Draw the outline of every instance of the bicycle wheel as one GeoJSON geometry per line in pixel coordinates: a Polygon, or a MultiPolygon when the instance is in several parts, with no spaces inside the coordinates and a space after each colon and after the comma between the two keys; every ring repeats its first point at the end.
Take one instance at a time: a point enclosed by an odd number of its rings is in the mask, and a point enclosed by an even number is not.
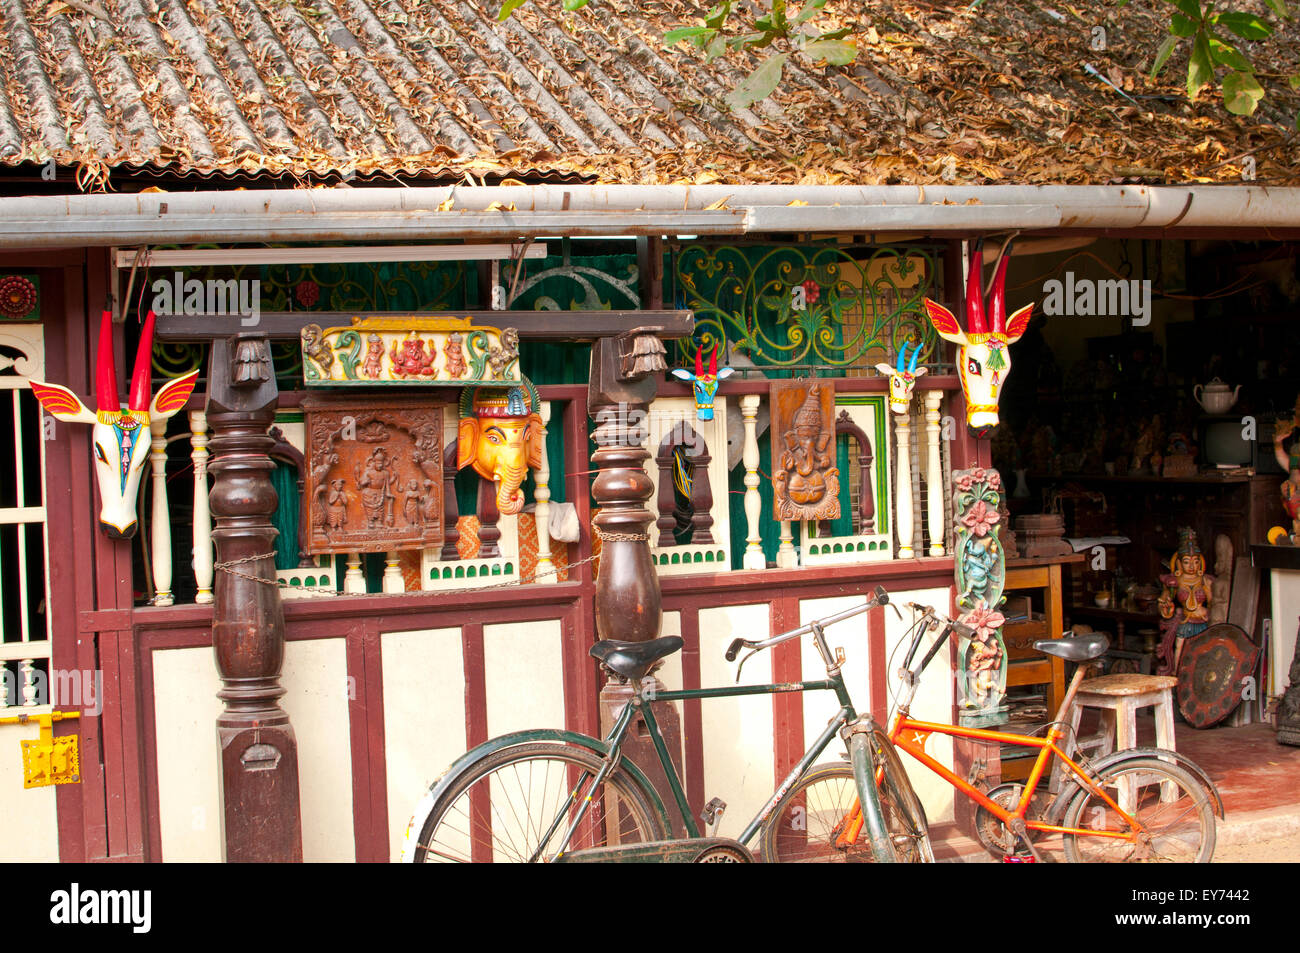
{"type": "Polygon", "coordinates": [[[834,842],[857,806],[858,794],[851,766],[845,763],[829,763],[812,767],[795,785],[764,823],[761,841],[764,862],[793,863],[831,862],[844,863],[871,863],[874,859],[865,827],[853,843],[844,848],[838,848],[834,842]]]}
{"type": "Polygon", "coordinates": [[[660,840],[667,835],[646,791],[624,771],[615,770],[597,790],[590,784],[603,762],[599,756],[589,750],[557,743],[531,743],[503,749],[480,759],[435,803],[423,826],[414,853],[415,862],[485,862],[508,863],[545,862],[553,860],[583,801],[592,802],[567,847],[568,852],[585,848],[660,840]]]}
{"type": "MultiPolygon", "coordinates": [[[[1073,863],[1154,863],[1158,862],[1209,863],[1215,847],[1215,820],[1213,806],[1200,782],[1188,772],[1157,757],[1135,757],[1126,759],[1102,770],[1094,782],[1136,821],[1142,829],[1125,838],[1066,833],[1063,838],[1066,861],[1073,863]],[[1132,810],[1124,801],[1131,797],[1132,810]]],[[[1065,813],[1065,827],[1100,832],[1129,833],[1133,827],[1101,798],[1082,788],[1074,795],[1065,813]]]]}

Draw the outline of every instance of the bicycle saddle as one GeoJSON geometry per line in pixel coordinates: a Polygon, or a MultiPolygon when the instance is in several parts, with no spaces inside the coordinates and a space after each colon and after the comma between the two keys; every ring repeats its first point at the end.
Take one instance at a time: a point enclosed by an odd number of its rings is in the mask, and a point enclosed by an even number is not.
{"type": "Polygon", "coordinates": [[[1068,638],[1038,640],[1033,643],[1033,648],[1041,652],[1057,656],[1065,660],[1077,663],[1089,661],[1102,655],[1109,647],[1109,640],[1103,633],[1090,633],[1068,638]]]}
{"type": "Polygon", "coordinates": [[[681,649],[684,644],[683,639],[677,636],[669,636],[643,642],[604,640],[596,643],[589,649],[589,654],[615,673],[634,681],[638,681],[647,675],[660,660],[681,649]]]}

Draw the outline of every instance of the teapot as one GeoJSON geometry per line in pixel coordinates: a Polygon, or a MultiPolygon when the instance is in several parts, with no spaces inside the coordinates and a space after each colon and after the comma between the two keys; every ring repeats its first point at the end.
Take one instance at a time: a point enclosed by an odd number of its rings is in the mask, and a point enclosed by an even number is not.
{"type": "Polygon", "coordinates": [[[1236,402],[1241,384],[1233,389],[1216,377],[1206,386],[1196,385],[1193,389],[1193,396],[1206,412],[1213,415],[1226,413],[1236,402]]]}

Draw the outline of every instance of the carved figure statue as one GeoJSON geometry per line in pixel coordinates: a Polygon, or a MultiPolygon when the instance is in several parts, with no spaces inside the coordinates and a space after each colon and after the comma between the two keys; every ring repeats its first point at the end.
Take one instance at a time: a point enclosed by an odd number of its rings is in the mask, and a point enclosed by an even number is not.
{"type": "Polygon", "coordinates": [[[403,510],[403,516],[407,524],[413,525],[419,522],[420,510],[420,504],[419,481],[412,479],[407,482],[403,510]]]}
{"type": "Polygon", "coordinates": [[[694,375],[682,368],[673,369],[671,373],[680,379],[692,383],[698,419],[703,421],[712,420],[714,416],[714,404],[720,381],[731,375],[735,370],[729,367],[717,368],[717,346],[712,350],[707,374],[703,369],[702,346],[697,349],[694,375]]]}
{"type": "Polygon", "coordinates": [[[924,303],[927,314],[937,333],[946,340],[958,344],[957,367],[966,401],[967,425],[977,437],[983,437],[999,423],[998,406],[1001,392],[1011,368],[1009,346],[1021,338],[1028,327],[1033,305],[1026,305],[1007,318],[1005,308],[1005,276],[1011,245],[1007,244],[998,262],[989,299],[989,309],[986,317],[982,283],[982,240],[971,255],[966,294],[967,329],[963,331],[953,314],[941,305],[927,298],[924,303]]]}
{"type": "Polygon", "coordinates": [[[345,481],[340,478],[329,482],[329,491],[327,501],[327,532],[332,533],[340,531],[346,526],[347,518],[347,507],[349,496],[345,490],[345,481]]]}
{"type": "Polygon", "coordinates": [[[795,415],[792,428],[782,434],[785,446],[780,459],[780,469],[773,475],[778,499],[785,498],[797,507],[819,506],[824,500],[839,500],[838,470],[834,465],[833,431],[826,427],[823,419],[820,396],[820,384],[811,384],[807,396],[795,415]]]}
{"type": "Polygon", "coordinates": [[[499,379],[505,376],[508,366],[519,357],[519,336],[516,328],[504,328],[500,334],[501,346],[494,345],[489,348],[487,359],[491,369],[493,377],[499,379]]]}
{"type": "Polygon", "coordinates": [[[367,337],[367,348],[362,368],[362,375],[374,379],[378,379],[382,376],[384,351],[382,338],[377,334],[373,332],[367,337]]]}
{"type": "Polygon", "coordinates": [[[328,503],[327,496],[329,484],[326,478],[331,469],[339,463],[339,457],[337,453],[328,453],[320,452],[313,465],[312,484],[316,487],[314,504],[317,515],[317,521],[323,528],[329,526],[327,509],[328,503]]]}
{"type": "Polygon", "coordinates": [[[151,359],[156,316],[151,309],[145,319],[134,364],[128,407],[122,409],[118,396],[110,310],[102,313],[96,368],[97,410],[91,411],[68,387],[34,380],[28,382],[37,400],[53,417],[71,423],[91,423],[96,475],[101,500],[100,527],[108,536],[119,539],[131,538],[137,529],[136,500],[142,472],[150,451],[150,421],[169,418],[182,410],[197,381],[199,369],[165,383],[151,400],[151,359]]]}
{"type": "Polygon", "coordinates": [[[402,378],[409,377],[431,377],[437,374],[433,365],[436,358],[436,346],[432,340],[428,341],[429,351],[425,352],[425,341],[412,332],[400,342],[394,341],[390,352],[392,375],[402,378]]]}
{"type": "Polygon", "coordinates": [[[1158,602],[1158,609],[1163,621],[1161,625],[1162,637],[1158,651],[1164,671],[1176,672],[1185,640],[1205,630],[1209,624],[1209,608],[1213,599],[1213,577],[1205,573],[1206,562],[1197,542],[1196,533],[1190,528],[1185,527],[1180,530],[1180,546],[1168,562],[1170,573],[1161,575],[1160,580],[1164,588],[1158,602]]]}
{"type": "Polygon", "coordinates": [[[420,514],[425,523],[437,522],[439,518],[437,507],[438,500],[434,490],[434,481],[426,479],[423,483],[423,493],[419,498],[420,514]]]}
{"type": "Polygon", "coordinates": [[[304,326],[301,333],[304,349],[307,354],[323,371],[326,378],[330,377],[334,361],[334,354],[330,347],[324,342],[322,329],[319,325],[311,324],[304,326]]]}
{"type": "Polygon", "coordinates": [[[464,376],[468,370],[464,357],[462,345],[462,338],[459,332],[452,331],[448,336],[444,348],[445,363],[448,376],[454,379],[458,379],[464,376]]]}
{"type": "Polygon", "coordinates": [[[395,524],[395,495],[391,489],[397,478],[395,462],[382,447],[376,447],[367,459],[364,470],[358,466],[356,484],[361,493],[362,506],[366,514],[368,530],[376,528],[381,524],[391,527],[395,524]]]}
{"type": "Polygon", "coordinates": [[[1211,587],[1212,597],[1209,609],[1209,621],[1211,625],[1226,622],[1228,615],[1234,556],[1234,549],[1230,538],[1224,534],[1218,534],[1215,539],[1215,576],[1211,587]]]}
{"type": "Polygon", "coordinates": [[[927,373],[927,367],[916,367],[922,344],[917,343],[909,364],[907,360],[908,342],[904,343],[897,356],[896,364],[892,367],[883,362],[876,365],[877,370],[889,379],[889,405],[892,412],[900,415],[908,413],[911,398],[917,378],[927,373]]]}
{"type": "Polygon", "coordinates": [[[1284,441],[1300,428],[1300,396],[1298,396],[1292,421],[1281,420],[1277,422],[1274,440],[1275,457],[1278,463],[1288,474],[1288,479],[1281,484],[1283,505],[1292,522],[1291,535],[1293,540],[1300,541],[1300,437],[1293,440],[1289,452],[1284,447],[1284,441]]]}
{"type": "Polygon", "coordinates": [[[540,412],[540,398],[526,379],[523,384],[506,388],[466,388],[461,398],[457,451],[457,469],[472,465],[480,477],[496,482],[496,503],[500,514],[511,515],[519,513],[525,503],[520,489],[529,469],[541,466],[545,434],[540,412]]]}

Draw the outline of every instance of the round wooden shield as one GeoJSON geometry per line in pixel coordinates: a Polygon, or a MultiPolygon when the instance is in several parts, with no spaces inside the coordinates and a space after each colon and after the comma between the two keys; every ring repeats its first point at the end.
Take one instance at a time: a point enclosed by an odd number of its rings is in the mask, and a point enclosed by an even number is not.
{"type": "Polygon", "coordinates": [[[1187,640],[1178,669],[1177,697],[1180,709],[1189,724],[1198,728],[1210,727],[1226,718],[1241,702],[1245,678],[1253,673],[1260,650],[1239,626],[1222,622],[1187,640]]]}

